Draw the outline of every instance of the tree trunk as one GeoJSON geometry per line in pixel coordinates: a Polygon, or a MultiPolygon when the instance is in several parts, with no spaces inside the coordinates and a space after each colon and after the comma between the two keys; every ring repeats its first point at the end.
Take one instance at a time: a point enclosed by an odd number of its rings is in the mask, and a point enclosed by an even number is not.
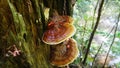
{"type": "Polygon", "coordinates": [[[48,19],[45,18],[44,12],[45,8],[50,8],[50,16],[54,8],[60,15],[72,15],[72,10],[74,2],[71,0],[0,0],[0,67],[5,68],[53,68],[53,67],[49,62],[50,46],[42,42],[41,39],[42,35],[45,30],[47,23],[48,19]],[[16,47],[17,50],[18,48],[17,52],[18,50],[20,54],[16,53],[16,55],[15,55],[10,52],[14,52],[16,47]]]}

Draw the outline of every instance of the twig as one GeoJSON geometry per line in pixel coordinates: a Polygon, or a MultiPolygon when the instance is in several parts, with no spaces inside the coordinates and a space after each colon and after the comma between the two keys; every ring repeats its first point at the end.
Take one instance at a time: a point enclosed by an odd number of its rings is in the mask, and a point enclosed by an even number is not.
{"type": "Polygon", "coordinates": [[[108,56],[112,46],[114,44],[115,36],[116,38],[116,33],[118,26],[120,16],[120,12],[117,19],[117,20],[115,29],[113,39],[109,49],[104,63],[103,68],[104,68],[106,63],[107,59],[108,56]]]}
{"type": "Polygon", "coordinates": [[[107,35],[106,38],[111,34],[115,27],[114,28],[115,24],[107,35]]]}
{"type": "Polygon", "coordinates": [[[94,58],[92,63],[92,67],[91,68],[93,67],[94,63],[95,60],[102,46],[102,43],[98,50],[94,58]]]}
{"type": "Polygon", "coordinates": [[[82,43],[84,39],[83,37],[85,36],[85,33],[87,24],[87,20],[85,20],[85,23],[83,29],[84,30],[82,36],[83,36],[82,39],[82,43]]]}
{"type": "Polygon", "coordinates": [[[94,28],[91,34],[88,45],[87,49],[84,60],[83,61],[83,65],[85,65],[86,61],[90,48],[92,40],[98,26],[101,14],[102,9],[104,2],[104,0],[101,0],[99,9],[98,10],[98,15],[96,23],[94,28]]]}
{"type": "Polygon", "coordinates": [[[99,0],[98,0],[94,9],[93,16],[92,29],[94,26],[94,21],[96,10],[98,6],[99,0]]]}

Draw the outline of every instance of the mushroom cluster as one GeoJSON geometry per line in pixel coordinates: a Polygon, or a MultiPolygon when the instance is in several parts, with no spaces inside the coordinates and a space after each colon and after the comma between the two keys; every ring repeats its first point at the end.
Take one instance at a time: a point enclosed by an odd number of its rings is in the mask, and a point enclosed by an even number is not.
{"type": "Polygon", "coordinates": [[[51,21],[49,22],[51,23],[48,23],[47,29],[44,33],[42,39],[43,42],[50,45],[54,45],[55,46],[51,46],[50,62],[52,65],[60,67],[65,66],[73,62],[77,57],[79,53],[79,50],[78,50],[76,41],[72,38],[71,37],[75,34],[76,30],[73,24],[73,20],[72,17],[68,16],[60,16],[57,14],[58,15],[54,15],[51,21]]]}

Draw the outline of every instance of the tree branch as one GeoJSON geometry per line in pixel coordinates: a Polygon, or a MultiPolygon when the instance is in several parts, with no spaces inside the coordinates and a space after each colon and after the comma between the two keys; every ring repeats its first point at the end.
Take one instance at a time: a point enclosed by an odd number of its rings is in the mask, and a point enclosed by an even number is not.
{"type": "Polygon", "coordinates": [[[104,2],[104,0],[101,0],[100,5],[98,11],[98,15],[96,23],[94,28],[91,34],[88,45],[87,49],[84,60],[83,61],[83,66],[86,62],[86,60],[90,49],[91,43],[95,33],[98,26],[101,14],[102,9],[104,2]]]}
{"type": "Polygon", "coordinates": [[[98,53],[96,53],[92,63],[92,67],[91,68],[93,67],[95,60],[98,55],[99,52],[103,45],[102,43],[97,52],[98,53]]]}
{"type": "Polygon", "coordinates": [[[120,15],[120,13],[119,13],[116,24],[114,34],[113,39],[108,51],[105,61],[103,67],[104,68],[107,60],[107,58],[111,49],[113,44],[114,44],[115,36],[116,38],[116,33],[118,26],[120,15]]]}
{"type": "Polygon", "coordinates": [[[92,28],[93,30],[94,25],[94,21],[95,15],[99,2],[99,0],[98,0],[94,9],[93,16],[92,28]]]}

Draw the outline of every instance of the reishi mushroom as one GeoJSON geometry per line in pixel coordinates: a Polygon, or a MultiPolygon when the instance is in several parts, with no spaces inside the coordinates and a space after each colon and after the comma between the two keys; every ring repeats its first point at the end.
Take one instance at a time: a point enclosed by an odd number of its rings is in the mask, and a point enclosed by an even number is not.
{"type": "Polygon", "coordinates": [[[76,30],[73,24],[70,23],[73,22],[72,18],[68,16],[64,16],[62,17],[66,20],[59,21],[61,20],[58,18],[52,18],[55,20],[53,20],[48,24],[48,28],[44,33],[42,39],[43,42],[47,44],[54,45],[58,44],[73,36],[76,30]]]}
{"type": "Polygon", "coordinates": [[[50,59],[51,64],[55,66],[62,67],[67,65],[71,63],[76,59],[79,54],[79,50],[78,50],[76,41],[73,39],[71,38],[67,40],[62,43],[55,46],[51,46],[51,50],[50,59]]]}
{"type": "Polygon", "coordinates": [[[49,29],[45,32],[44,33],[43,38],[42,36],[42,41],[47,44],[53,45],[58,44],[73,36],[75,32],[76,31],[74,26],[70,24],[66,23],[62,25],[57,27],[53,27],[49,29]]]}
{"type": "Polygon", "coordinates": [[[78,50],[76,41],[74,39],[70,38],[75,34],[76,30],[73,24],[73,18],[69,16],[64,15],[62,16],[58,15],[58,14],[56,11],[54,14],[53,12],[53,17],[52,17],[50,22],[49,22],[47,26],[47,30],[43,33],[42,40],[44,43],[51,45],[55,45],[56,46],[51,46],[50,63],[55,66],[62,67],[67,65],[73,62],[77,57],[79,53],[79,50],[78,50]]]}

